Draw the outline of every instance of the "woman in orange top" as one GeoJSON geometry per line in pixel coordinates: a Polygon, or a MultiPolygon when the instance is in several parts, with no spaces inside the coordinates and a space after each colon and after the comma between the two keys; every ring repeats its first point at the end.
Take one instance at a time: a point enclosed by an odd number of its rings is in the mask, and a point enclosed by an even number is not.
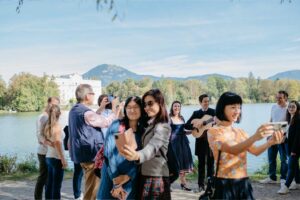
{"type": "Polygon", "coordinates": [[[273,126],[269,124],[264,124],[257,129],[256,133],[249,137],[242,129],[234,127],[233,124],[241,119],[241,112],[242,100],[240,96],[231,92],[225,92],[220,96],[216,108],[217,125],[208,131],[208,139],[210,147],[213,152],[215,161],[217,164],[218,156],[218,152],[221,151],[218,171],[216,177],[216,188],[214,196],[215,199],[254,199],[252,191],[252,187],[247,174],[247,151],[257,156],[260,154],[272,145],[281,143],[283,139],[283,132],[279,130],[275,131],[273,126]],[[267,141],[267,142],[259,146],[255,146],[253,143],[268,136],[269,135],[273,135],[267,141]]]}

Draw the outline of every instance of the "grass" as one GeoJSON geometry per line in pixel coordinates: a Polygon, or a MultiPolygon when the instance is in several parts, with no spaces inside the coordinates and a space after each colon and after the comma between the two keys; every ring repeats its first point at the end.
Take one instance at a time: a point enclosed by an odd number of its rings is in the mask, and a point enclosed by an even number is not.
{"type": "MultiPolygon", "coordinates": [[[[22,180],[22,181],[26,180],[28,181],[32,181],[36,180],[38,176],[38,172],[29,172],[25,173],[19,172],[15,172],[17,173],[2,175],[1,173],[0,180],[1,181],[9,180],[14,181],[18,181],[22,180]]],[[[71,179],[73,176],[73,171],[70,169],[66,169],[64,173],[64,179],[71,179]]]]}

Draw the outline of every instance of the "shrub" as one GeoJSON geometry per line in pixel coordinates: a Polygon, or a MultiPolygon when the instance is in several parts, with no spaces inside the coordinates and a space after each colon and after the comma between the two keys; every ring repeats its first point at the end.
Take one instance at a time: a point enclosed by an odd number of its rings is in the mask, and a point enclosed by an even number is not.
{"type": "Polygon", "coordinates": [[[34,154],[30,154],[29,156],[25,156],[27,157],[21,162],[17,164],[17,171],[20,172],[24,173],[33,172],[37,172],[38,170],[37,166],[37,162],[34,156],[34,154]]]}
{"type": "Polygon", "coordinates": [[[16,155],[12,156],[4,155],[0,155],[0,174],[9,174],[13,173],[16,169],[16,163],[17,157],[16,155]]]}

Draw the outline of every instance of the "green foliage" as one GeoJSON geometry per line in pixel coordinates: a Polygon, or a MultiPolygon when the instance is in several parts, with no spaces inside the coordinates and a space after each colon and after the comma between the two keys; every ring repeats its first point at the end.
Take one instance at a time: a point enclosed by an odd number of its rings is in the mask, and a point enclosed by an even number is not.
{"type": "Polygon", "coordinates": [[[4,109],[5,103],[6,86],[6,85],[4,81],[0,75],[0,110],[3,109],[4,109]]]}
{"type": "Polygon", "coordinates": [[[16,164],[17,156],[0,155],[0,174],[10,174],[14,172],[15,172],[17,164],[16,166],[16,164]]]}
{"type": "Polygon", "coordinates": [[[58,87],[48,76],[44,75],[43,77],[39,77],[32,75],[28,73],[19,73],[21,74],[15,75],[11,78],[10,83],[7,90],[6,100],[6,104],[10,109],[15,110],[22,112],[27,111],[39,111],[43,109],[47,100],[48,96],[58,96],[58,87]]]}
{"type": "Polygon", "coordinates": [[[20,172],[24,173],[33,172],[37,172],[38,170],[37,166],[37,162],[34,156],[34,154],[30,154],[30,155],[26,157],[23,161],[17,164],[17,171],[20,172]]]}
{"type": "Polygon", "coordinates": [[[20,162],[17,162],[17,156],[15,155],[11,156],[7,155],[0,155],[0,174],[3,175],[23,173],[31,173],[36,172],[38,171],[37,166],[37,162],[34,156],[34,154],[30,154],[29,156],[25,157],[25,159],[20,162]]]}
{"type": "Polygon", "coordinates": [[[138,81],[132,79],[128,79],[122,82],[113,82],[104,89],[107,94],[113,94],[120,97],[123,100],[128,97],[134,95],[141,96],[148,90],[152,88],[157,88],[161,90],[165,96],[166,102],[169,106],[174,100],[178,100],[185,104],[198,104],[198,96],[201,94],[206,93],[210,96],[213,103],[215,103],[221,94],[226,91],[231,91],[240,95],[245,103],[270,102],[275,102],[275,96],[278,90],[286,90],[289,94],[291,99],[300,100],[300,81],[294,80],[278,80],[274,81],[270,80],[262,80],[259,78],[255,78],[253,74],[250,72],[248,78],[240,78],[232,80],[226,80],[219,77],[209,77],[205,83],[198,80],[191,80],[181,81],[165,79],[154,81],[150,79],[145,79],[138,81]]]}

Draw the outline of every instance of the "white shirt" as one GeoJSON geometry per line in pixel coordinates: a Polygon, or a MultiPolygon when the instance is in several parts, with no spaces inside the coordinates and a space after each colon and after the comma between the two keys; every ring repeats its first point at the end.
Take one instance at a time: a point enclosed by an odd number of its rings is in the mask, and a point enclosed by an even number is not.
{"type": "MultiPolygon", "coordinates": [[[[48,146],[48,150],[46,156],[47,158],[51,158],[62,159],[59,156],[58,152],[54,147],[48,146]]],[[[63,130],[61,130],[61,141],[62,151],[63,149],[63,139],[65,136],[65,134],[63,130]]],[[[54,139],[53,140],[54,136],[53,135],[50,139],[50,141],[52,141],[53,143],[54,139]]]]}
{"type": "Polygon", "coordinates": [[[41,133],[44,124],[48,119],[48,115],[46,113],[42,113],[38,118],[36,122],[36,134],[38,142],[38,144],[37,153],[41,155],[46,155],[47,151],[47,145],[45,145],[43,144],[45,140],[41,133]]]}
{"type": "Polygon", "coordinates": [[[277,122],[286,121],[287,103],[285,107],[283,107],[277,104],[276,104],[272,106],[271,111],[271,122],[277,122]]]}

